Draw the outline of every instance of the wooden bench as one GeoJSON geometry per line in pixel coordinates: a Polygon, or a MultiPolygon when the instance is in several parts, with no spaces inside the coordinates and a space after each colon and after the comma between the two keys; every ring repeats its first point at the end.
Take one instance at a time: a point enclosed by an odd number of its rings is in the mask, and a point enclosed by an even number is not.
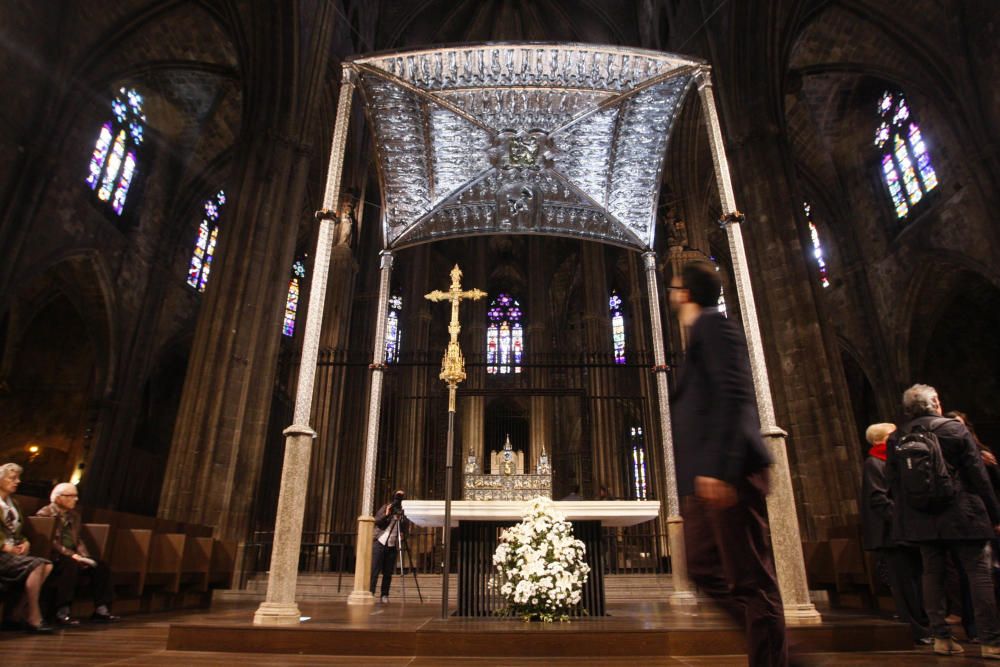
{"type": "Polygon", "coordinates": [[[154,532],[152,537],[147,572],[145,581],[146,587],[153,586],[161,587],[166,592],[175,593],[179,591],[185,547],[187,536],[179,533],[166,533],[158,534],[154,532]]]}
{"type": "Polygon", "coordinates": [[[236,541],[221,541],[214,538],[211,559],[211,565],[209,579],[209,584],[214,588],[230,588],[235,567],[237,547],[236,541]]]}
{"type": "Polygon", "coordinates": [[[181,572],[181,585],[185,588],[199,592],[204,592],[208,590],[212,561],[213,539],[209,537],[198,537],[186,536],[181,572]]]}
{"type": "Polygon", "coordinates": [[[109,564],[115,586],[127,586],[132,596],[137,597],[141,596],[145,587],[151,552],[153,533],[152,529],[117,528],[114,532],[114,542],[112,548],[112,554],[109,564]]]}
{"type": "Polygon", "coordinates": [[[57,520],[53,517],[45,517],[27,516],[25,520],[22,531],[26,539],[30,540],[30,555],[47,559],[51,558],[53,539],[57,520]]]}

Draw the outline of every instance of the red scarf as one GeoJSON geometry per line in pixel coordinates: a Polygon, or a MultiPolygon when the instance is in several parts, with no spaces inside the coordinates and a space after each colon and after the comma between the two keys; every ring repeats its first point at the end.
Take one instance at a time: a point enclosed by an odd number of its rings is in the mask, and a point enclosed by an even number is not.
{"type": "Polygon", "coordinates": [[[868,453],[870,455],[883,461],[886,461],[887,455],[886,453],[887,443],[884,441],[879,443],[875,443],[871,448],[868,453]]]}

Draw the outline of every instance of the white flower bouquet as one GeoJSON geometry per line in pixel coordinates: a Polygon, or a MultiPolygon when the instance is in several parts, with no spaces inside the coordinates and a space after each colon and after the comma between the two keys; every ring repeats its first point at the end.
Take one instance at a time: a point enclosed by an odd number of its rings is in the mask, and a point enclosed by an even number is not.
{"type": "Polygon", "coordinates": [[[529,501],[528,513],[521,522],[501,533],[500,542],[493,556],[493,563],[497,573],[490,583],[507,602],[503,614],[523,617],[526,621],[535,618],[547,622],[568,620],[570,610],[580,602],[583,588],[590,570],[584,559],[585,547],[583,542],[573,537],[571,524],[554,509],[550,499],[539,497],[529,501]]]}

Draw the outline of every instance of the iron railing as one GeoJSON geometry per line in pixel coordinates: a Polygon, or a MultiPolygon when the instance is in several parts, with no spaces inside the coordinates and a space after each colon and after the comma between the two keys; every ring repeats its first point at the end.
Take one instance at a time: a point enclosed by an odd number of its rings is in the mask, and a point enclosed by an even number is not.
{"type": "MultiPolygon", "coordinates": [[[[602,541],[605,574],[662,574],[671,572],[670,561],[665,549],[667,535],[649,529],[654,523],[648,522],[639,526],[627,528],[602,528],[602,541]]],[[[315,532],[303,534],[299,563],[299,572],[311,574],[337,574],[339,592],[344,584],[343,577],[353,575],[357,532],[315,532]]],[[[401,559],[405,572],[414,571],[418,574],[441,574],[443,562],[442,532],[438,529],[414,527],[405,541],[406,551],[401,559]]],[[[246,581],[250,575],[269,571],[274,532],[258,531],[244,547],[241,587],[245,587],[246,581]]],[[[457,545],[453,539],[452,572],[457,566],[457,545]]]]}

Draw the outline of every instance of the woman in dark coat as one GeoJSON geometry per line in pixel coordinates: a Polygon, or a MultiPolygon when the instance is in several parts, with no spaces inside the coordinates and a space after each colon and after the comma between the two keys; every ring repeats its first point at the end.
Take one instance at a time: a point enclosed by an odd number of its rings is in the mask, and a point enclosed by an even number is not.
{"type": "Polygon", "coordinates": [[[27,632],[50,632],[51,628],[44,625],[39,603],[39,596],[43,583],[51,571],[51,561],[29,555],[30,545],[23,535],[24,516],[13,496],[20,483],[21,467],[11,462],[0,466],[0,540],[0,592],[6,593],[23,589],[21,600],[16,604],[5,604],[5,621],[19,623],[27,632]]]}

